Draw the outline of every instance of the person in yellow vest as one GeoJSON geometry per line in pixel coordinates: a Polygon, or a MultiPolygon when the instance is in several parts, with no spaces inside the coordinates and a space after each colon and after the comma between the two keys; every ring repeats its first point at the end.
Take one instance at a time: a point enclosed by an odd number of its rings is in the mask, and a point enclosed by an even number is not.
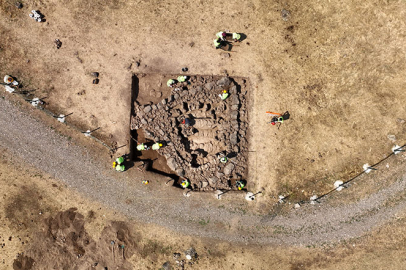
{"type": "Polygon", "coordinates": [[[245,181],[239,180],[237,181],[236,182],[236,187],[239,189],[237,190],[242,190],[245,186],[245,181]]]}
{"type": "Polygon", "coordinates": [[[181,186],[185,189],[189,187],[190,186],[190,182],[188,180],[184,179],[181,183],[181,186]]]}
{"type": "Polygon", "coordinates": [[[235,42],[239,42],[241,38],[241,34],[238,33],[234,33],[233,32],[232,37],[235,42]]]}
{"type": "Polygon", "coordinates": [[[221,99],[222,100],[223,100],[227,99],[229,95],[226,90],[223,90],[222,94],[219,94],[219,96],[221,99]]]}
{"type": "Polygon", "coordinates": [[[222,46],[222,40],[218,38],[214,40],[214,45],[216,48],[217,49],[221,48],[222,46]]]}
{"type": "Polygon", "coordinates": [[[187,76],[181,75],[182,76],[178,76],[177,80],[179,80],[177,81],[181,83],[186,81],[187,80],[187,76]]]}
{"type": "Polygon", "coordinates": [[[220,158],[220,162],[223,163],[227,163],[228,159],[228,158],[224,156],[220,158]]]}
{"type": "Polygon", "coordinates": [[[222,40],[223,41],[227,40],[226,39],[226,35],[227,36],[226,32],[222,31],[221,31],[217,33],[216,32],[216,36],[217,38],[222,40]]]}
{"type": "Polygon", "coordinates": [[[158,142],[152,145],[152,150],[156,150],[160,149],[163,145],[164,144],[158,142]]]}
{"type": "Polygon", "coordinates": [[[169,87],[173,87],[176,83],[177,82],[173,79],[169,79],[167,82],[167,86],[169,87]]]}
{"type": "Polygon", "coordinates": [[[117,158],[115,162],[113,162],[113,168],[117,169],[116,170],[116,171],[123,172],[125,170],[125,166],[122,164],[124,161],[124,157],[120,156],[122,157],[117,158]]]}
{"type": "Polygon", "coordinates": [[[137,150],[140,151],[149,150],[149,146],[148,148],[144,143],[141,143],[137,145],[137,150]]]}

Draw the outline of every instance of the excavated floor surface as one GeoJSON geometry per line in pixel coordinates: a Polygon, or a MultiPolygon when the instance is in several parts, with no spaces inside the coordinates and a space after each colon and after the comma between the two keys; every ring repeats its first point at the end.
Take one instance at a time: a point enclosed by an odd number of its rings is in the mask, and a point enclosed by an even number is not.
{"type": "Polygon", "coordinates": [[[240,78],[205,76],[190,76],[187,82],[179,83],[173,88],[166,87],[166,80],[178,77],[176,76],[138,74],[133,77],[133,104],[131,122],[131,129],[134,137],[140,143],[145,143],[150,147],[155,141],[163,144],[163,148],[156,150],[136,151],[136,147],[132,147],[135,152],[135,159],[152,161],[152,169],[168,175],[173,174],[178,176],[178,182],[186,178],[191,182],[191,188],[195,190],[233,189],[236,180],[244,180],[247,175],[247,158],[248,144],[247,140],[248,124],[247,96],[248,83],[246,79],[240,78]],[[218,96],[226,89],[230,96],[224,101],[218,96]],[[229,160],[225,163],[219,162],[222,156],[226,156],[229,160]],[[181,122],[187,117],[191,124],[187,126],[181,122]]]}

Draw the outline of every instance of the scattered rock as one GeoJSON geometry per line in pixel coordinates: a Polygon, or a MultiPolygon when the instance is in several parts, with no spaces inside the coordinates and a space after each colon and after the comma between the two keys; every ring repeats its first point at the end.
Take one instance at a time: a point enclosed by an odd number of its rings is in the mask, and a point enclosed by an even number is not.
{"type": "Polygon", "coordinates": [[[217,81],[217,85],[219,85],[221,87],[225,87],[229,86],[231,82],[229,78],[228,77],[225,77],[221,78],[221,79],[217,81]]]}
{"type": "Polygon", "coordinates": [[[235,145],[236,144],[238,143],[237,132],[234,133],[230,135],[230,140],[231,144],[235,145]]]}
{"type": "Polygon", "coordinates": [[[234,164],[230,162],[231,163],[229,163],[225,166],[223,171],[225,175],[230,175],[232,171],[233,171],[235,166],[234,164]]]}
{"type": "Polygon", "coordinates": [[[150,105],[148,105],[144,107],[144,111],[145,113],[149,113],[151,110],[152,109],[150,105]]]}
{"type": "Polygon", "coordinates": [[[93,84],[98,84],[99,83],[99,79],[97,78],[93,80],[93,84]]]}
{"type": "Polygon", "coordinates": [[[92,72],[90,75],[97,78],[98,76],[99,78],[99,73],[97,72],[92,72]]]}
{"type": "Polygon", "coordinates": [[[214,86],[214,83],[213,82],[209,82],[205,84],[205,88],[208,90],[212,90],[214,86]]]}
{"type": "Polygon", "coordinates": [[[55,39],[54,43],[56,44],[57,49],[60,49],[62,45],[62,43],[59,39],[55,39]]]}
{"type": "Polygon", "coordinates": [[[147,125],[149,123],[143,118],[142,117],[141,122],[143,125],[147,125]]]}
{"type": "Polygon", "coordinates": [[[176,164],[177,166],[175,159],[171,158],[170,158],[168,159],[167,160],[167,164],[169,168],[173,171],[177,170],[176,169],[176,164]]]}
{"type": "Polygon", "coordinates": [[[291,16],[290,11],[286,10],[287,9],[282,9],[281,14],[282,18],[284,21],[288,21],[289,20],[291,16]]]}
{"type": "Polygon", "coordinates": [[[394,135],[387,135],[387,137],[390,141],[395,142],[396,140],[396,136],[394,135]]]}
{"type": "Polygon", "coordinates": [[[164,99],[160,102],[164,105],[168,104],[167,103],[167,100],[165,99],[164,99]]]}
{"type": "Polygon", "coordinates": [[[401,124],[405,123],[405,120],[400,118],[399,117],[396,121],[401,124]]]}
{"type": "Polygon", "coordinates": [[[21,2],[17,2],[16,1],[15,6],[19,9],[23,8],[23,4],[21,2]]]}
{"type": "Polygon", "coordinates": [[[172,269],[170,263],[171,262],[165,262],[162,266],[163,269],[166,270],[171,270],[172,269]]]}
{"type": "Polygon", "coordinates": [[[211,186],[215,186],[217,182],[219,179],[216,177],[212,177],[208,178],[209,183],[211,186]]]}
{"type": "Polygon", "coordinates": [[[231,54],[227,53],[223,52],[225,53],[221,53],[221,57],[222,56],[226,58],[229,58],[231,56],[229,55],[231,54]]]}

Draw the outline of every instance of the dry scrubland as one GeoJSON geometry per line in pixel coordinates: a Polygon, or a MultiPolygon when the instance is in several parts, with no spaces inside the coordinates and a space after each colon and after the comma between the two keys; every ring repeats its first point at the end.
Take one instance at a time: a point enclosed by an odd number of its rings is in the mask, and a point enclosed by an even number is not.
{"type": "MultiPolygon", "coordinates": [[[[137,73],[178,74],[183,66],[188,66],[190,74],[221,75],[226,70],[231,77],[245,77],[250,79],[249,145],[250,149],[248,187],[252,190],[264,190],[263,196],[258,198],[258,208],[272,204],[279,193],[290,194],[296,200],[329,190],[336,179],[346,180],[359,173],[363,163],[376,163],[389,153],[394,143],[405,144],[405,93],[403,88],[405,71],[405,23],[406,1],[343,1],[339,2],[311,1],[230,1],[226,2],[204,1],[108,1],[67,1],[45,0],[23,1],[24,9],[16,9],[12,0],[0,0],[0,74],[11,74],[17,77],[27,89],[36,89],[37,96],[46,98],[48,108],[56,113],[73,113],[68,120],[84,129],[101,127],[96,135],[110,144],[127,145],[118,154],[128,152],[132,74],[137,73]],[[229,57],[213,49],[212,42],[213,34],[222,28],[247,34],[247,39],[233,49],[229,57]],[[270,120],[265,111],[290,112],[291,118],[278,129],[265,123],[270,120]],[[45,15],[46,23],[37,23],[27,16],[32,9],[38,9],[45,15]],[[100,72],[100,83],[93,86],[90,72],[100,72]],[[53,43],[58,37],[63,43],[58,51],[53,43]],[[289,10],[289,15],[283,21],[281,9],[289,10]],[[387,135],[395,135],[396,141],[389,140],[387,135]]],[[[201,256],[198,263],[190,267],[198,269],[218,268],[255,269],[335,269],[402,268],[404,264],[404,217],[400,214],[394,222],[361,238],[325,247],[244,247],[182,236],[150,225],[141,226],[122,218],[133,234],[141,235],[132,256],[121,263],[134,265],[135,269],[155,268],[171,258],[173,252],[183,251],[193,243],[201,256]],[[157,241],[150,248],[147,241],[157,241]]],[[[20,163],[5,155],[1,164],[2,198],[0,240],[3,244],[1,262],[9,270],[16,253],[24,251],[39,259],[40,254],[33,251],[36,235],[43,230],[44,220],[72,207],[77,207],[90,238],[98,245],[101,232],[119,218],[108,210],[74,194],[43,174],[18,167],[20,163]],[[95,212],[94,219],[89,218],[89,208],[95,212]],[[12,218],[10,209],[17,209],[12,218]],[[11,169],[11,163],[21,170],[11,169]],[[39,210],[45,214],[38,217],[39,210]]],[[[96,259],[111,260],[107,255],[88,252],[96,259]]],[[[74,259],[75,249],[69,249],[67,262],[74,259]]],[[[52,243],[62,248],[66,243],[52,243]]]]}
{"type": "Polygon", "coordinates": [[[404,25],[405,1],[345,1],[338,3],[327,3],[323,1],[290,2],[266,1],[223,2],[205,1],[185,3],[180,1],[151,2],[135,1],[112,1],[107,4],[102,1],[28,1],[22,10],[15,9],[12,1],[2,0],[1,5],[1,72],[18,76],[27,87],[37,89],[38,96],[46,96],[49,108],[56,112],[73,113],[70,120],[85,128],[101,127],[98,135],[108,141],[117,141],[119,145],[128,144],[131,76],[134,72],[176,74],[186,65],[191,74],[221,75],[224,69],[232,76],[248,77],[251,82],[250,145],[251,149],[249,186],[253,189],[265,188],[266,200],[277,191],[288,192],[305,191],[300,196],[308,197],[314,192],[320,193],[337,179],[346,179],[360,171],[362,164],[377,162],[389,151],[393,143],[387,139],[387,135],[396,135],[398,145],[404,142],[405,123],[401,120],[405,113],[403,83],[405,68],[404,25]],[[213,35],[218,29],[228,29],[245,33],[249,37],[232,51],[229,59],[211,47],[213,35]],[[266,123],[269,119],[267,110],[291,113],[292,117],[278,130],[266,123]],[[29,10],[40,9],[47,21],[40,25],[28,17],[29,10]],[[100,72],[100,83],[92,86],[89,74],[92,70],[100,72]],[[62,48],[57,50],[53,42],[57,37],[63,42],[62,48]],[[282,8],[291,11],[286,22],[281,15],[282,8]]]}
{"type": "Polygon", "coordinates": [[[405,253],[404,244],[406,222],[405,213],[400,213],[394,221],[366,236],[339,243],[321,246],[312,246],[300,247],[241,245],[219,242],[215,240],[185,236],[150,224],[144,224],[136,222],[108,209],[102,205],[90,201],[65,187],[51,177],[16,160],[3,149],[0,161],[0,189],[8,193],[3,193],[0,199],[0,221],[2,225],[0,229],[0,269],[28,269],[34,260],[34,269],[69,268],[87,269],[98,262],[98,266],[92,269],[101,269],[107,265],[110,269],[114,266],[118,266],[122,269],[158,269],[166,262],[170,262],[172,266],[177,266],[172,253],[181,253],[181,259],[185,259],[184,251],[191,247],[195,248],[199,256],[193,265],[186,264],[185,269],[268,269],[272,268],[293,270],[300,269],[374,269],[403,269],[405,253]],[[122,258],[122,251],[117,245],[113,255],[110,240],[125,245],[125,259],[122,258]],[[77,258],[78,253],[84,255],[77,258]],[[76,212],[70,208],[77,208],[76,212]]]}

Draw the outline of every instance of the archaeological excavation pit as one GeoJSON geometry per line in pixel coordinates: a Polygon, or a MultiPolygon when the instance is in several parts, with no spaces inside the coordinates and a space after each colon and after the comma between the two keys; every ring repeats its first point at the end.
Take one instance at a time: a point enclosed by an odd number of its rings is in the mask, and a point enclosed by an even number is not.
{"type": "Polygon", "coordinates": [[[249,87],[248,81],[243,78],[191,75],[186,82],[178,83],[172,88],[165,85],[168,79],[175,78],[179,75],[144,74],[137,74],[133,76],[132,89],[133,101],[131,121],[131,132],[134,139],[149,146],[156,142],[160,142],[164,146],[157,150],[136,151],[136,143],[132,148],[132,156],[135,161],[142,160],[150,162],[149,170],[175,178],[177,184],[184,179],[189,179],[192,190],[207,191],[217,189],[234,189],[236,180],[245,180],[248,172],[248,143],[247,139],[248,125],[247,91],[249,87]],[[228,93],[228,98],[223,100],[219,97],[225,89],[228,93]],[[227,163],[220,162],[220,157],[227,157],[227,163]],[[184,119],[189,125],[184,124],[184,119]]]}

